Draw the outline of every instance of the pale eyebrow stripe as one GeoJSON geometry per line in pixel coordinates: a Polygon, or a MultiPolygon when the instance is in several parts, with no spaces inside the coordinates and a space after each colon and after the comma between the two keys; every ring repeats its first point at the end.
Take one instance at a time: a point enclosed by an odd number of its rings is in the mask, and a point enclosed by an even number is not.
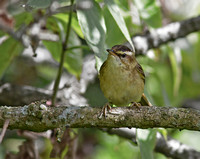
{"type": "Polygon", "coordinates": [[[132,56],[134,54],[132,52],[128,51],[124,53],[128,54],[126,55],[132,56]]]}

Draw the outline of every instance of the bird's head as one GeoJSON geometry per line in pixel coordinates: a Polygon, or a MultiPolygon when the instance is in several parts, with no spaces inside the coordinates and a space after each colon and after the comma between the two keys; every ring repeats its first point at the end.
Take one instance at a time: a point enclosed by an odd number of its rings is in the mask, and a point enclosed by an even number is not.
{"type": "Polygon", "coordinates": [[[135,67],[136,64],[135,53],[130,49],[126,46],[122,45],[116,45],[111,48],[112,49],[107,49],[107,51],[109,54],[107,59],[108,61],[112,61],[113,64],[115,64],[127,67],[135,67]]]}

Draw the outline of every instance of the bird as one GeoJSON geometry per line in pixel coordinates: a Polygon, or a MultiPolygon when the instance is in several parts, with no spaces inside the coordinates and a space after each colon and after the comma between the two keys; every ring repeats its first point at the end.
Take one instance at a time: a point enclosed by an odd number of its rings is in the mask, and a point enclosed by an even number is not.
{"type": "Polygon", "coordinates": [[[108,100],[108,103],[104,106],[100,115],[100,116],[105,115],[108,110],[112,109],[110,105],[114,105],[118,107],[125,106],[130,106],[130,105],[139,107],[139,106],[143,105],[144,106],[151,106],[151,103],[149,102],[144,94],[145,76],[144,72],[141,66],[137,61],[135,56],[135,52],[131,50],[131,49],[124,45],[116,45],[111,48],[112,49],[107,49],[108,54],[107,58],[100,68],[99,74],[100,86],[101,89],[104,95],[108,100]]]}

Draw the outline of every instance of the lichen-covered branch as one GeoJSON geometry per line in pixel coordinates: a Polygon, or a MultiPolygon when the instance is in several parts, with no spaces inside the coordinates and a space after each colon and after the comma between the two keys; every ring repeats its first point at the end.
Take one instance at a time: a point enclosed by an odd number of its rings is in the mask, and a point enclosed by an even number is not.
{"type": "MultiPolygon", "coordinates": [[[[150,49],[154,48],[158,48],[160,45],[165,44],[168,42],[173,41],[179,38],[187,36],[189,34],[200,30],[200,16],[198,16],[193,18],[192,18],[178,22],[171,23],[163,27],[153,30],[151,30],[142,35],[138,35],[133,37],[132,40],[137,54],[144,54],[150,49]]],[[[130,44],[127,43],[127,44],[130,48],[130,44]]]]}
{"type": "Polygon", "coordinates": [[[185,129],[192,130],[200,130],[200,111],[193,109],[178,108],[164,107],[150,107],[142,106],[141,108],[121,107],[112,108],[111,112],[108,112],[106,118],[99,119],[99,113],[101,112],[101,108],[83,107],[71,107],[63,106],[53,107],[47,106],[41,102],[37,102],[21,107],[14,107],[0,106],[0,127],[2,127],[6,119],[10,119],[10,122],[8,128],[13,129],[24,129],[39,132],[63,126],[74,128],[88,128],[92,127],[103,128],[114,128],[125,127],[148,128],[160,127],[167,128],[185,129]]]}

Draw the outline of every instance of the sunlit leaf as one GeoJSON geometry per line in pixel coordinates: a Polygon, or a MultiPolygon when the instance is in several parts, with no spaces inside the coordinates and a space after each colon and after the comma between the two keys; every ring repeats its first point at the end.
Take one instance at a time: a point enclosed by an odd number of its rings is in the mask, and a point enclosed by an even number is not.
{"type": "Polygon", "coordinates": [[[125,23],[125,22],[122,15],[121,16],[120,11],[117,5],[114,1],[115,0],[105,0],[105,2],[107,5],[108,9],[115,20],[115,21],[124,35],[127,40],[131,45],[133,49],[134,51],[134,49],[130,35],[125,23]]]}
{"type": "Polygon", "coordinates": [[[66,25],[67,27],[67,23],[66,23],[62,21],[60,21],[56,19],[57,24],[59,29],[61,41],[64,42],[66,37],[66,33],[67,31],[66,32],[67,28],[66,25]]]}
{"type": "Polygon", "coordinates": [[[79,0],[77,0],[77,5],[86,5],[90,6],[90,8],[83,10],[77,10],[77,14],[78,20],[80,25],[86,41],[89,46],[94,52],[96,56],[97,61],[97,70],[99,70],[101,65],[106,58],[107,54],[105,50],[105,33],[106,31],[104,19],[102,15],[101,10],[99,6],[99,4],[92,0],[83,1],[79,0]]]}
{"type": "Polygon", "coordinates": [[[161,27],[162,23],[162,20],[160,8],[158,5],[156,0],[134,0],[135,4],[139,11],[140,15],[141,18],[150,26],[154,28],[156,28],[161,27]]]}
{"type": "Polygon", "coordinates": [[[77,19],[78,18],[72,17],[72,24],[71,24],[74,31],[82,38],[84,38],[84,36],[81,29],[77,19]]]}
{"type": "MultiPolygon", "coordinates": [[[[82,70],[82,62],[83,64],[82,57],[82,49],[80,48],[75,48],[77,49],[69,50],[66,52],[66,58],[64,64],[64,66],[67,70],[78,78],[79,78],[82,70]]],[[[68,47],[77,46],[81,45],[81,43],[79,39],[75,33],[71,30],[69,40],[68,47]]]]}
{"type": "MultiPolygon", "coordinates": [[[[84,38],[84,36],[81,29],[77,19],[75,16],[72,16],[72,23],[71,24],[74,31],[82,38],[84,38]]],[[[68,14],[64,13],[60,13],[53,16],[65,22],[66,23],[68,23],[68,14]]]]}
{"type": "Polygon", "coordinates": [[[103,11],[106,25],[107,30],[106,37],[106,43],[108,47],[109,48],[110,48],[115,45],[118,44],[122,44],[126,42],[127,41],[125,37],[121,31],[113,17],[110,13],[107,7],[105,7],[103,11]]]}
{"type": "Polygon", "coordinates": [[[126,24],[126,26],[128,29],[129,33],[131,36],[137,34],[138,32],[142,32],[142,27],[141,29],[140,23],[139,14],[138,16],[136,9],[136,5],[135,7],[133,1],[125,1],[115,0],[115,1],[119,8],[121,12],[120,13],[122,14],[126,24]]]}
{"type": "Polygon", "coordinates": [[[23,46],[17,41],[11,38],[9,38],[6,40],[1,44],[0,45],[0,76],[1,78],[5,70],[9,65],[15,56],[19,55],[22,51],[23,50],[23,46]]]}
{"type": "Polygon", "coordinates": [[[156,141],[156,130],[154,129],[137,129],[137,142],[139,146],[141,155],[142,157],[142,159],[154,159],[153,154],[154,149],[156,141]]]}
{"type": "MultiPolygon", "coordinates": [[[[82,50],[79,48],[78,48],[71,50],[71,49],[64,54],[66,54],[64,63],[64,67],[72,74],[79,78],[80,74],[81,74],[82,66],[82,50]]],[[[44,46],[49,50],[53,57],[56,61],[60,62],[60,57],[62,50],[62,43],[60,41],[56,42],[48,41],[43,41],[44,46]]],[[[78,38],[74,32],[72,31],[71,30],[70,34],[68,46],[70,47],[75,46],[77,46],[81,44],[78,38]]]]}
{"type": "Polygon", "coordinates": [[[166,129],[162,128],[158,128],[157,131],[161,133],[163,136],[166,141],[167,139],[167,135],[168,133],[166,129]]]}

